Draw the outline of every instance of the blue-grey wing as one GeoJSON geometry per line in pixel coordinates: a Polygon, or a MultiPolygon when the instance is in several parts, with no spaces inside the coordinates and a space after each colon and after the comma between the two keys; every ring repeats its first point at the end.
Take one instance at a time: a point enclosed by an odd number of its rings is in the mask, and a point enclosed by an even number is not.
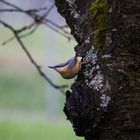
{"type": "Polygon", "coordinates": [[[74,57],[69,60],[63,63],[61,63],[57,65],[53,66],[49,66],[49,68],[63,67],[64,66],[68,65],[68,68],[72,68],[75,64],[75,57],[74,57]]]}
{"type": "Polygon", "coordinates": [[[76,63],[76,57],[74,57],[67,61],[68,63],[68,68],[72,68],[76,63]]]}
{"type": "Polygon", "coordinates": [[[64,62],[66,63],[62,63],[54,66],[47,66],[50,68],[56,68],[65,66],[69,63],[68,62],[64,62]]]}

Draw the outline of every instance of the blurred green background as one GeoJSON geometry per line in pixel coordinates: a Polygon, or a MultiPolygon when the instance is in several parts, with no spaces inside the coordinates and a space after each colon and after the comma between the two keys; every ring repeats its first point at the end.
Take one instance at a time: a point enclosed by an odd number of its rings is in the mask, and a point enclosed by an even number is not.
{"type": "MultiPolygon", "coordinates": [[[[83,138],[76,137],[71,126],[70,122],[66,120],[66,117],[63,112],[63,108],[65,100],[65,95],[54,89],[40,76],[23,51],[18,43],[15,40],[4,46],[0,45],[0,140],[83,140],[83,138]]],[[[69,42],[68,40],[45,26],[41,25],[34,34],[28,37],[23,39],[23,41],[37,63],[42,66],[42,69],[47,75],[55,84],[67,84],[70,86],[73,80],[63,80],[54,70],[48,69],[48,65],[54,65],[60,62],[62,62],[68,59],[74,55],[73,47],[76,43],[73,41],[69,42]]],[[[18,16],[11,13],[6,14],[0,13],[0,18],[6,20],[15,26],[24,25],[27,21],[26,17],[20,15],[18,16]]],[[[52,1],[42,0],[25,0],[24,5],[27,9],[32,6],[37,7],[41,7],[44,3],[48,4],[52,1]]],[[[12,33],[7,29],[0,25],[0,44],[1,44],[12,36],[12,33]]],[[[56,7],[49,16],[55,23],[55,19],[61,23],[64,24],[65,20],[56,13],[56,7]]],[[[18,4],[20,7],[23,3],[23,0],[11,0],[14,4],[18,4]]],[[[0,4],[0,8],[4,8],[4,5],[0,4]]]]}

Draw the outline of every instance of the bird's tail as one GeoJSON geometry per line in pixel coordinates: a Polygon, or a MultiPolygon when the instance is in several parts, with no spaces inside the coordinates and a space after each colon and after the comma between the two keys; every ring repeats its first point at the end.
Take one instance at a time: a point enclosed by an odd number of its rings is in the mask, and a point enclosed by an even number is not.
{"type": "Polygon", "coordinates": [[[56,67],[52,66],[47,66],[50,68],[54,69],[56,67]]]}

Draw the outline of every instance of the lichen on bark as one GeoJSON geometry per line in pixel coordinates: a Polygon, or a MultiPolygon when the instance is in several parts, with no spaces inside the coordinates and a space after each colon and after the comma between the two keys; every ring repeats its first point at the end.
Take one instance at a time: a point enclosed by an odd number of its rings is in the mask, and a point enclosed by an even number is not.
{"type": "Polygon", "coordinates": [[[65,18],[67,23],[71,29],[71,32],[78,44],[74,47],[76,54],[81,56],[85,59],[91,60],[90,64],[83,65],[75,80],[70,90],[66,91],[66,101],[64,111],[70,121],[73,125],[74,130],[77,136],[84,136],[86,140],[92,140],[96,139],[101,140],[139,140],[140,120],[140,93],[139,95],[140,87],[140,49],[140,24],[139,20],[140,0],[81,0],[55,0],[59,12],[65,18]]]}

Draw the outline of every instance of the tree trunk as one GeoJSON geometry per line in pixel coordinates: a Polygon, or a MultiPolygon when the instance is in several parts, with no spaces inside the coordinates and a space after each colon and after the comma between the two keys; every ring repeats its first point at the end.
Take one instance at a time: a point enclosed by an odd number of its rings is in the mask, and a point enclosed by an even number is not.
{"type": "Polygon", "coordinates": [[[90,60],[90,63],[83,66],[70,90],[66,92],[66,103],[64,109],[66,115],[73,125],[74,130],[77,136],[83,136],[87,140],[140,140],[140,0],[55,0],[59,13],[65,18],[67,23],[71,29],[71,32],[78,44],[75,48],[76,54],[82,56],[83,59],[90,60]]]}

